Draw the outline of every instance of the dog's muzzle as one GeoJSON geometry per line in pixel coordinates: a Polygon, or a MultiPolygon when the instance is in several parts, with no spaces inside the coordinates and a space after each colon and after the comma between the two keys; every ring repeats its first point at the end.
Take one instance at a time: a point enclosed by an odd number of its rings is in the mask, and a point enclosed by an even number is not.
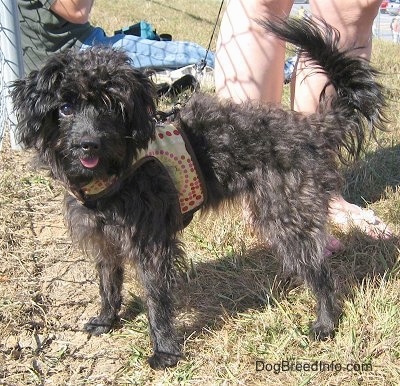
{"type": "Polygon", "coordinates": [[[84,137],[80,143],[80,147],[84,155],[80,157],[80,161],[83,166],[88,169],[94,169],[99,163],[100,159],[98,154],[101,149],[101,143],[98,138],[88,137],[84,137]]]}

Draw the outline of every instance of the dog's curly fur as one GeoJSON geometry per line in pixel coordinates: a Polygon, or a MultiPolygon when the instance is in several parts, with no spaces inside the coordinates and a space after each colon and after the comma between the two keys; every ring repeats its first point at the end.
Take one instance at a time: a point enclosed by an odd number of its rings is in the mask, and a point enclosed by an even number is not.
{"type": "MultiPolygon", "coordinates": [[[[171,295],[171,284],[175,261],[185,255],[179,238],[182,221],[176,190],[165,170],[156,162],[148,162],[133,172],[128,172],[139,151],[145,148],[154,136],[155,94],[153,85],[142,73],[132,68],[124,53],[105,48],[94,48],[83,52],[64,52],[49,59],[42,69],[15,83],[12,95],[19,118],[18,133],[20,141],[28,148],[36,148],[42,160],[50,167],[53,177],[70,189],[96,178],[102,178],[112,175],[123,176],[114,192],[86,206],[67,192],[65,201],[67,222],[73,238],[95,256],[100,280],[101,308],[99,315],[89,320],[85,327],[88,332],[96,335],[109,331],[120,311],[124,261],[134,262],[145,290],[151,336],[154,352],[148,363],[155,369],[175,365],[181,356],[180,346],[174,329],[171,295]],[[82,160],[89,157],[100,160],[96,167],[84,167],[82,160]]],[[[244,196],[251,212],[253,224],[264,238],[274,245],[285,269],[303,278],[312,288],[317,299],[317,319],[313,326],[315,337],[324,338],[332,335],[339,311],[329,265],[323,257],[329,201],[340,187],[341,180],[336,161],[344,146],[354,157],[362,147],[366,122],[373,128],[382,128],[384,100],[382,87],[374,80],[375,72],[367,62],[338,51],[337,47],[338,33],[327,25],[322,31],[312,21],[290,21],[263,22],[266,30],[298,45],[322,71],[326,72],[337,91],[337,97],[329,101],[329,109],[322,100],[320,112],[309,116],[253,102],[238,104],[220,100],[214,96],[196,93],[182,110],[175,124],[183,130],[190,141],[203,173],[208,196],[203,209],[216,208],[222,203],[244,196]]]]}

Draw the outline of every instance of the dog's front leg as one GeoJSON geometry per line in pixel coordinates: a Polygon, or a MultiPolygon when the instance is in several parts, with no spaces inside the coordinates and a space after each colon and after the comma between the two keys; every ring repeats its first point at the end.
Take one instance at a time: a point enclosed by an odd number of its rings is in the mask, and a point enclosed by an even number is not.
{"type": "Polygon", "coordinates": [[[162,369],[176,365],[181,356],[180,344],[179,344],[173,323],[173,309],[172,302],[171,285],[173,253],[174,248],[163,248],[163,253],[158,256],[147,256],[141,259],[140,264],[139,271],[146,293],[146,299],[150,332],[153,348],[153,355],[148,359],[150,366],[154,369],[162,369]]]}
{"type": "Polygon", "coordinates": [[[87,332],[93,335],[98,335],[109,332],[114,323],[118,318],[118,313],[120,309],[122,300],[121,292],[123,280],[123,267],[121,261],[118,259],[102,259],[97,264],[97,268],[99,276],[100,282],[101,310],[99,315],[90,319],[85,325],[84,327],[87,332]]]}

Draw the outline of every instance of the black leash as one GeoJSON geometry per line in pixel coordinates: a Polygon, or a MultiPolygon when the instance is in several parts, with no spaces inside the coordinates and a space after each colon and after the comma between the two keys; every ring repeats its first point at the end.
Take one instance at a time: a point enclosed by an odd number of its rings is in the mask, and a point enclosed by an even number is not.
{"type": "MultiPolygon", "coordinates": [[[[220,17],[224,3],[224,0],[221,0],[221,2],[215,23],[213,29],[206,51],[205,57],[200,62],[195,65],[196,71],[196,75],[195,80],[198,84],[198,78],[206,66],[206,62],[211,46],[220,17]]],[[[193,94],[183,103],[179,103],[167,111],[163,111],[157,110],[154,118],[157,123],[163,123],[167,121],[171,121],[175,120],[181,108],[177,106],[181,106],[185,105],[189,100],[193,94]]],[[[194,92],[197,92],[197,87],[194,87],[194,92]]],[[[169,86],[168,93],[171,89],[171,86],[169,86]]]]}
{"type": "Polygon", "coordinates": [[[179,103],[178,103],[170,109],[171,110],[165,111],[157,110],[154,117],[155,122],[159,124],[160,123],[170,122],[174,121],[179,113],[180,110],[179,103]]]}
{"type": "Polygon", "coordinates": [[[208,56],[215,33],[220,17],[222,10],[224,2],[224,0],[222,0],[220,6],[217,16],[214,26],[209,42],[204,59],[199,63],[196,66],[198,72],[200,72],[205,68],[206,64],[206,60],[208,56]]]}

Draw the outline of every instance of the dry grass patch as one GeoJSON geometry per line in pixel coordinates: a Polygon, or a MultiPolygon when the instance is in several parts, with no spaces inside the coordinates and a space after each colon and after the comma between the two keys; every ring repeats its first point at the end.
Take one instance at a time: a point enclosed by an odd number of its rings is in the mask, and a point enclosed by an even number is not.
{"type": "MultiPolygon", "coordinates": [[[[81,327],[98,309],[98,285],[93,263],[72,245],[64,227],[61,212],[63,191],[42,172],[31,168],[31,154],[14,152],[6,148],[0,155],[0,385],[7,385],[327,385],[397,385],[400,378],[400,269],[398,240],[377,241],[357,232],[347,234],[335,233],[346,245],[345,250],[331,259],[344,301],[344,313],[335,338],[326,342],[315,342],[309,339],[309,324],[313,321],[315,303],[310,291],[303,285],[286,281],[272,252],[243,223],[240,207],[228,208],[219,214],[196,219],[184,232],[189,268],[176,285],[177,325],[184,344],[185,357],[176,368],[156,372],[147,367],[146,358],[151,352],[147,321],[133,273],[127,273],[121,323],[112,333],[89,339],[81,327]],[[324,367],[310,370],[316,363],[324,367]],[[265,369],[257,372],[256,363],[265,369]]],[[[372,140],[363,161],[344,169],[347,181],[346,195],[356,202],[374,209],[398,235],[400,230],[399,117],[399,46],[375,41],[373,61],[383,73],[382,80],[388,87],[390,96],[389,127],[393,132],[379,134],[380,147],[372,140]]],[[[97,0],[92,20],[111,31],[143,19],[153,23],[159,32],[169,32],[177,39],[188,39],[207,45],[220,1],[119,1],[97,0]]]]}
{"type": "MultiPolygon", "coordinates": [[[[220,4],[219,0],[194,1],[178,0],[172,2],[163,0],[147,0],[143,1],[135,0],[121,0],[112,2],[108,0],[97,0],[93,9],[91,19],[93,24],[103,27],[107,33],[111,35],[122,27],[133,25],[141,20],[145,20],[152,24],[156,29],[157,33],[167,33],[171,34],[174,40],[187,40],[196,42],[207,47],[215,24],[220,4]]],[[[215,49],[215,44],[211,47],[215,49]]]]}

